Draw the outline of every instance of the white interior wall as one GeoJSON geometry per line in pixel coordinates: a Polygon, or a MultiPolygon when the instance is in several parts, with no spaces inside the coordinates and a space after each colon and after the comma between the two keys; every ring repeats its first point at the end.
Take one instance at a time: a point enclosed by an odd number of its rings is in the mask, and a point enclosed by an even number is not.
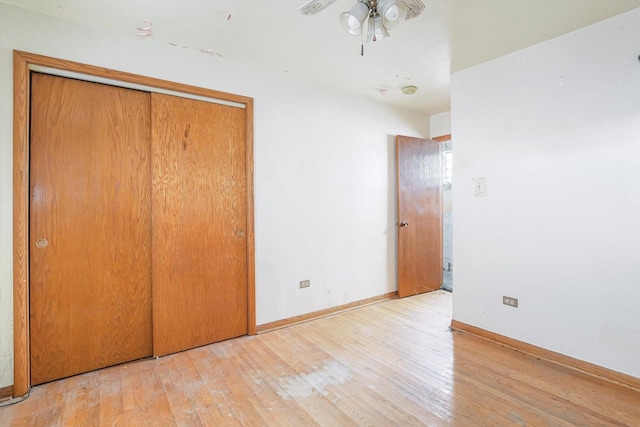
{"type": "Polygon", "coordinates": [[[455,137],[454,197],[455,215],[453,248],[455,269],[454,318],[459,321],[640,378],[640,311],[637,306],[640,299],[640,178],[640,63],[638,59],[640,34],[640,8],[627,13],[546,42],[457,73],[452,76],[452,132],[455,137]],[[487,177],[487,197],[472,197],[472,178],[487,177]],[[519,309],[502,305],[502,295],[519,298],[519,309]]]}
{"type": "Polygon", "coordinates": [[[254,102],[256,266],[256,297],[257,323],[260,324],[396,291],[395,234],[394,134],[428,137],[428,118],[417,113],[386,107],[366,99],[233,65],[218,58],[130,37],[119,36],[0,3],[0,387],[13,384],[12,282],[12,49],[26,51],[252,97],[254,102]],[[311,288],[299,290],[298,281],[311,279],[311,288]]]}
{"type": "Polygon", "coordinates": [[[451,134],[451,111],[441,113],[432,115],[429,119],[430,123],[430,138],[434,138],[442,136],[451,134]]]}

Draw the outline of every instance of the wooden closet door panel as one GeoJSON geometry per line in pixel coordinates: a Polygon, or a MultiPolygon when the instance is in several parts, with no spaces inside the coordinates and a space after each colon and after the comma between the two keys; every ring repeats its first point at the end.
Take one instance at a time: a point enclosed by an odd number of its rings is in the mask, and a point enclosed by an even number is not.
{"type": "Polygon", "coordinates": [[[153,216],[153,289],[154,355],[159,356],[246,334],[248,330],[247,312],[248,308],[247,283],[245,109],[161,94],[152,94],[153,216]]]}
{"type": "Polygon", "coordinates": [[[32,385],[152,355],[151,298],[150,97],[148,93],[35,73],[32,77],[30,188],[30,332],[32,385]]]}

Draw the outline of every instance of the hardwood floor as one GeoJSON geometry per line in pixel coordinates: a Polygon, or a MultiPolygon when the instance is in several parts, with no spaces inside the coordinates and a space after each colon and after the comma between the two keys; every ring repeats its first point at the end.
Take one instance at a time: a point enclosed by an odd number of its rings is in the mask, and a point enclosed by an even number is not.
{"type": "Polygon", "coordinates": [[[451,295],[441,290],[433,293],[380,303],[251,337],[243,337],[160,358],[140,361],[101,370],[34,387],[28,400],[0,410],[0,425],[33,426],[85,425],[132,426],[212,426],[231,425],[254,426],[344,426],[359,425],[382,426],[418,425],[491,426],[601,426],[640,425],[640,393],[554,365],[475,337],[450,332],[451,295]]]}

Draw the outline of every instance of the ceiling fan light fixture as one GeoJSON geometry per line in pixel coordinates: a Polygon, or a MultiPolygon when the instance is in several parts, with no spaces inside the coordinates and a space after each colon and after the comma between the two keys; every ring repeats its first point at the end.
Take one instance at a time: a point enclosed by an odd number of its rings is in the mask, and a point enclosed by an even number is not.
{"type": "Polygon", "coordinates": [[[376,13],[368,19],[368,34],[366,40],[368,42],[373,42],[384,39],[390,37],[390,35],[386,29],[383,24],[383,18],[377,13],[376,13]]]}
{"type": "MultiPolygon", "coordinates": [[[[375,41],[390,37],[387,31],[397,28],[402,22],[415,18],[424,11],[425,6],[422,0],[357,0],[350,10],[342,13],[339,18],[341,25],[346,32],[352,35],[362,35],[365,24],[368,20],[368,28],[367,41],[375,41]]],[[[338,0],[310,0],[298,9],[305,15],[314,15],[338,0]]],[[[361,56],[364,52],[363,44],[361,44],[361,56]]]]}
{"type": "Polygon", "coordinates": [[[360,35],[362,32],[364,23],[369,13],[369,7],[364,3],[359,1],[347,12],[345,12],[340,15],[340,22],[344,30],[350,34],[355,35],[360,35]]]}
{"type": "Polygon", "coordinates": [[[408,6],[404,1],[394,0],[378,0],[377,9],[382,17],[384,27],[389,30],[392,30],[396,28],[404,21],[408,11],[408,6]]]}

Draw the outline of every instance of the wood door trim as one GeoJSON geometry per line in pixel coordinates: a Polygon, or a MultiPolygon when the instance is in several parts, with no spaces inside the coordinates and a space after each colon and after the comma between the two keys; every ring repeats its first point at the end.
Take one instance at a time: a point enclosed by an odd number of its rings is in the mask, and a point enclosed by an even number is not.
{"type": "Polygon", "coordinates": [[[248,319],[248,335],[256,335],[255,285],[255,253],[254,198],[254,166],[253,127],[253,98],[248,98],[245,102],[246,132],[247,143],[246,144],[246,186],[247,210],[246,214],[247,240],[247,289],[248,319]]]}
{"type": "Polygon", "coordinates": [[[438,136],[438,137],[431,138],[432,140],[440,142],[444,142],[451,141],[451,134],[447,134],[447,135],[438,136]]]}
{"type": "Polygon", "coordinates": [[[193,95],[219,99],[244,104],[246,121],[246,136],[247,170],[246,174],[247,196],[247,270],[248,335],[256,335],[255,296],[255,264],[253,154],[253,99],[247,97],[134,74],[20,51],[14,51],[13,83],[14,89],[13,106],[14,110],[13,123],[13,277],[14,360],[14,379],[13,392],[14,396],[27,395],[30,386],[29,337],[29,225],[29,148],[30,66],[39,66],[131,83],[155,87],[193,95]]]}
{"type": "Polygon", "coordinates": [[[14,102],[13,133],[14,137],[13,158],[13,279],[14,358],[14,385],[13,389],[14,397],[28,394],[30,384],[29,339],[29,261],[28,238],[29,210],[28,206],[29,192],[29,107],[30,83],[27,59],[14,52],[14,102]]]}
{"type": "Polygon", "coordinates": [[[14,51],[14,55],[18,55],[26,61],[28,66],[36,66],[83,74],[100,78],[104,78],[123,82],[178,92],[193,95],[233,102],[246,105],[252,98],[234,94],[199,87],[131,73],[94,66],[71,61],[18,51],[14,51]]]}

